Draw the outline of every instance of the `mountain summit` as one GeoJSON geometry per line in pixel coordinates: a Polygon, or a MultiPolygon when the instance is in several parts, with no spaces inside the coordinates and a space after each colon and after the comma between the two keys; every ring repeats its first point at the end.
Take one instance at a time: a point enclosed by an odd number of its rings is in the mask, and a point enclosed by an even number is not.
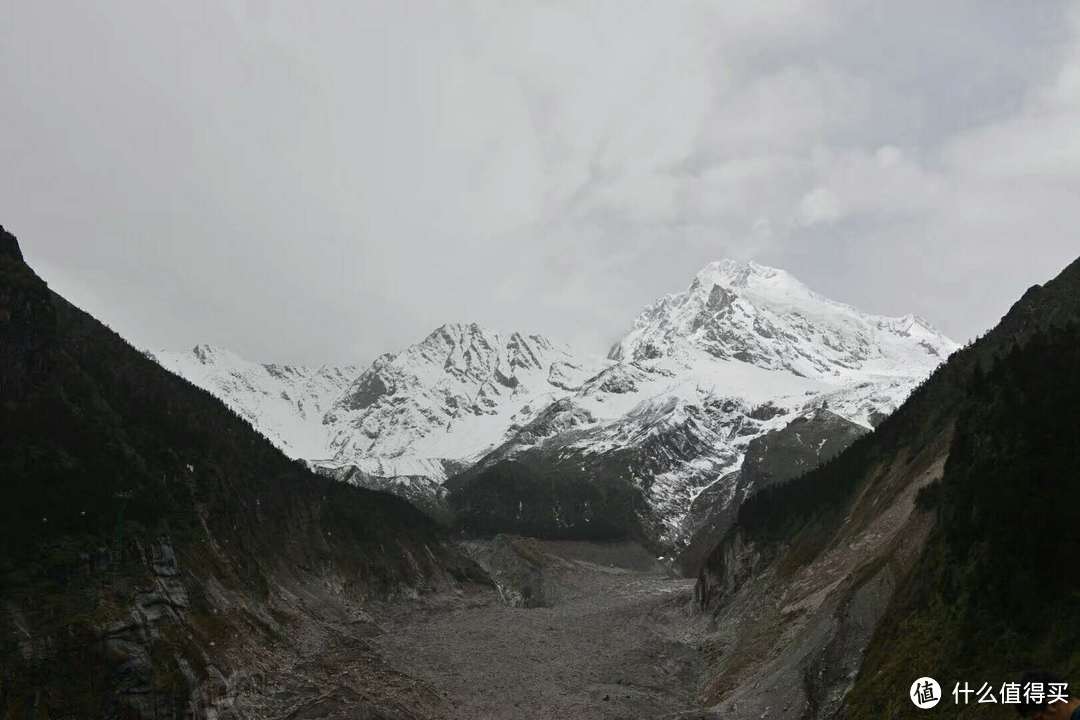
{"type": "Polygon", "coordinates": [[[815,293],[785,271],[753,263],[725,260],[707,264],[684,292],[666,296],[650,306],[637,318],[634,329],[612,349],[608,357],[617,361],[645,361],[668,356],[692,363],[700,352],[721,360],[738,360],[764,369],[785,370],[799,376],[824,379],[850,377],[860,373],[895,374],[914,368],[932,369],[957,348],[954,343],[917,316],[889,317],[867,314],[815,293]]]}
{"type": "Polygon", "coordinates": [[[446,464],[460,463],[483,453],[507,431],[512,416],[544,406],[579,387],[588,376],[599,369],[594,361],[580,360],[572,351],[540,335],[515,332],[504,335],[473,323],[441,325],[421,342],[395,354],[382,355],[356,379],[323,419],[330,429],[327,463],[336,466],[352,464],[374,475],[421,475],[444,479],[446,464]]]}

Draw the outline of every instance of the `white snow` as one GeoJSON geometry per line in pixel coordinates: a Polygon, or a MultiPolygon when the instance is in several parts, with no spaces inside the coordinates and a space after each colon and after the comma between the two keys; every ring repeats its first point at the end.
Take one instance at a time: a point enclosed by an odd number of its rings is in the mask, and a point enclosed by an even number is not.
{"type": "Polygon", "coordinates": [[[323,415],[361,371],[357,366],[324,366],[317,368],[287,365],[264,365],[246,360],[227,350],[208,345],[199,345],[186,352],[156,352],[149,354],[163,367],[216,395],[292,458],[310,458],[324,456],[327,451],[327,432],[323,422],[323,415]]]}
{"type": "Polygon", "coordinates": [[[497,448],[508,454],[534,443],[558,443],[569,430],[574,452],[604,453],[683,428],[698,444],[700,456],[678,461],[650,480],[650,497],[668,529],[674,533],[694,496],[718,477],[738,468],[750,439],[789,422],[796,414],[822,407],[869,428],[874,413],[889,413],[958,346],[917,316],[888,317],[868,314],[816,294],[785,271],[725,259],[702,268],[686,291],[666,296],[644,310],[607,359],[586,356],[538,335],[493,332],[473,324],[445,324],[415,346],[378,358],[370,367],[261,365],[219,348],[201,345],[185,353],[154,353],[160,364],[221,398],[288,454],[328,468],[354,466],[374,477],[416,476],[436,484],[497,448]],[[546,437],[517,436],[518,430],[549,409],[553,415],[546,437]],[[753,408],[769,403],[785,412],[769,420],[750,420],[753,408]]]}

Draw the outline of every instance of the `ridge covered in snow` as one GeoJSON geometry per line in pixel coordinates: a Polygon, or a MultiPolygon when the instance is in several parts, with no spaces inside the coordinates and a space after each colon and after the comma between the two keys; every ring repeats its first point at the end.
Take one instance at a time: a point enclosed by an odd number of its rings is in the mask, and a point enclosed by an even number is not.
{"type": "Polygon", "coordinates": [[[326,441],[324,415],[360,372],[359,365],[325,365],[315,368],[300,365],[264,364],[249,361],[228,350],[202,343],[186,352],[161,351],[147,354],[161,366],[218,397],[286,453],[295,458],[318,457],[325,453],[326,441]]]}
{"type": "Polygon", "coordinates": [[[887,317],[864,313],[813,292],[787,272],[753,263],[727,260],[711,263],[698,273],[686,291],[664,297],[646,309],[637,319],[633,330],[610,350],[610,358],[619,361],[651,360],[663,357],[691,360],[700,352],[719,360],[738,360],[767,370],[785,370],[798,376],[829,380],[871,375],[907,375],[936,367],[957,346],[918,316],[887,317]]]}
{"type": "Polygon", "coordinates": [[[422,475],[443,480],[447,467],[458,467],[486,451],[505,434],[511,417],[543,407],[577,389],[599,366],[599,359],[583,359],[545,337],[514,332],[504,336],[474,324],[444,324],[419,343],[398,353],[381,356],[351,384],[326,415],[326,423],[331,428],[325,465],[353,465],[370,474],[382,476],[422,475]]]}
{"type": "MultiPolygon", "coordinates": [[[[676,544],[689,532],[682,524],[696,495],[739,469],[749,441],[822,407],[867,429],[902,403],[911,390],[958,346],[917,316],[888,317],[864,313],[813,292],[787,272],[753,263],[725,260],[706,265],[685,291],[666,296],[646,308],[605,359],[585,356],[540,335],[495,332],[473,324],[444,324],[415,345],[377,358],[366,370],[350,366],[309,368],[251,363],[223,350],[200,345],[188,353],[156,353],[159,363],[219,396],[288,453],[345,479],[385,490],[400,486],[413,500],[419,491],[442,496],[441,485],[448,477],[471,468],[492,467],[524,453],[551,465],[571,461],[585,483],[605,457],[625,459],[628,449],[638,454],[619,472],[648,499],[660,543],[676,544]]],[[[710,496],[725,497],[726,489],[713,487],[710,496]]]]}

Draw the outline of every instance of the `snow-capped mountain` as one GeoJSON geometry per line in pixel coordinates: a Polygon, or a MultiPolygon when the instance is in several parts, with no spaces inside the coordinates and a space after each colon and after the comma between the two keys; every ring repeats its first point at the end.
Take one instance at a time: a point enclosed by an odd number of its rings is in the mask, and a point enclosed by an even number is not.
{"type": "Polygon", "coordinates": [[[324,418],[329,431],[328,453],[320,464],[337,467],[352,465],[375,477],[424,476],[438,480],[445,479],[447,468],[459,469],[498,442],[511,424],[510,418],[535,412],[579,388],[584,381],[599,369],[600,359],[582,359],[543,336],[514,333],[504,336],[472,324],[445,324],[416,345],[396,354],[382,355],[338,398],[324,418]]]}
{"type": "Polygon", "coordinates": [[[870,315],[816,294],[785,271],[756,264],[727,260],[711,263],[698,273],[688,290],[662,298],[639,315],[633,330],[611,349],[610,358],[621,361],[648,361],[668,357],[693,366],[701,352],[718,360],[737,360],[765,370],[783,370],[798,376],[827,380],[879,375],[888,376],[922,374],[939,364],[957,346],[914,314],[898,318],[870,315]]]}
{"type": "Polygon", "coordinates": [[[500,442],[515,418],[527,417],[576,390],[608,361],[579,355],[543,336],[514,332],[504,335],[471,324],[442,325],[419,343],[399,352],[380,356],[365,370],[353,365],[312,367],[254,363],[221,348],[201,344],[186,352],[148,352],[162,366],[217,395],[289,455],[326,469],[353,469],[380,479],[421,477],[441,482],[449,470],[458,470],[500,442]]]}
{"type": "Polygon", "coordinates": [[[569,536],[635,533],[663,547],[680,547],[695,531],[686,525],[693,500],[706,489],[717,502],[731,502],[736,489],[717,486],[732,480],[751,441],[823,409],[868,429],[897,406],[957,345],[915,315],[895,318],[867,314],[814,293],[786,272],[752,263],[723,261],[707,265],[684,292],[666,296],[646,309],[606,359],[590,358],[541,336],[490,331],[473,324],[445,324],[415,346],[379,358],[368,368],[287,368],[249,363],[223,351],[200,347],[187,354],[158,353],[160,363],[223,398],[286,451],[348,481],[400,492],[415,502],[422,495],[453,506],[468,528],[569,536]]]}
{"type": "Polygon", "coordinates": [[[737,488],[738,470],[752,440],[801,420],[818,417],[820,409],[868,429],[903,402],[912,389],[956,348],[956,344],[914,316],[892,318],[867,314],[819,296],[785,272],[756,264],[724,261],[704,267],[685,292],[667,296],[644,311],[629,334],[610,350],[610,365],[544,414],[541,422],[528,424],[452,483],[450,498],[470,527],[482,532],[511,531],[523,525],[535,534],[594,537],[599,516],[618,525],[612,533],[637,534],[664,547],[683,548],[697,532],[689,512],[696,497],[706,490],[722,510],[754,489],[745,481],[737,488]],[[634,489],[630,494],[611,491],[615,484],[634,489]]]}
{"type": "Polygon", "coordinates": [[[159,365],[216,395],[287,454],[296,458],[320,457],[326,453],[327,438],[324,415],[360,372],[359,366],[324,366],[313,368],[298,365],[262,364],[249,361],[225,349],[203,344],[184,352],[165,351],[148,353],[159,365]]]}

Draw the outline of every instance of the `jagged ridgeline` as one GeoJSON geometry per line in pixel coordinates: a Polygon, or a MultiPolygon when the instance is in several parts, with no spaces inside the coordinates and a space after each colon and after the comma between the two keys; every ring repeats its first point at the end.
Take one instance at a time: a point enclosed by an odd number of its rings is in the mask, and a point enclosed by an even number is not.
{"type": "MultiPolygon", "coordinates": [[[[477,571],[448,545],[431,521],[407,502],[317,476],[283,454],[210,394],[167,372],[95,320],[50,291],[25,263],[14,236],[0,230],[0,718],[201,717],[208,702],[237,691],[238,678],[288,665],[301,636],[310,650],[337,633],[332,624],[355,622],[357,604],[364,599],[451,584],[477,571]]],[[[377,689],[356,702],[357,713],[379,706],[377,689]]],[[[276,680],[288,687],[287,674],[276,680]]]]}
{"type": "MultiPolygon", "coordinates": [[[[717,619],[717,632],[710,640],[710,680],[703,699],[737,717],[758,717],[767,706],[786,707],[792,717],[825,718],[917,717],[921,713],[906,696],[914,678],[930,674],[950,690],[956,681],[1003,683],[1032,667],[1050,668],[1075,680],[1080,669],[1080,614],[1076,611],[1080,585],[1069,566],[1080,545],[1080,373],[1080,264],[1077,260],[1046,285],[1029,289],[990,333],[956,354],[921,385],[896,413],[829,462],[795,480],[764,489],[743,503],[734,526],[710,557],[699,578],[699,600],[717,619]]],[[[1014,708],[956,707],[949,696],[940,716],[1009,717],[1014,708]]]]}
{"type": "Polygon", "coordinates": [[[441,325],[418,343],[376,359],[369,367],[339,366],[302,367],[250,362],[223,348],[201,345],[187,352],[154,352],[161,365],[216,394],[291,456],[305,459],[322,472],[345,482],[401,495],[439,520],[476,534],[507,532],[566,539],[638,539],[663,556],[677,555],[693,575],[728,525],[744,495],[760,482],[787,479],[844,447],[853,432],[868,430],[894,409],[957,346],[918,316],[887,317],[865,313],[817,294],[786,271],[728,259],[705,265],[684,291],[663,297],[644,309],[606,358],[593,357],[538,334],[496,332],[473,323],[441,325]],[[739,472],[752,443],[770,434],[766,474],[739,472]],[[791,425],[791,444],[771,434],[791,425]],[[838,422],[827,422],[818,410],[828,410],[838,422]],[[816,444],[799,446],[813,434],[816,444]]]}

